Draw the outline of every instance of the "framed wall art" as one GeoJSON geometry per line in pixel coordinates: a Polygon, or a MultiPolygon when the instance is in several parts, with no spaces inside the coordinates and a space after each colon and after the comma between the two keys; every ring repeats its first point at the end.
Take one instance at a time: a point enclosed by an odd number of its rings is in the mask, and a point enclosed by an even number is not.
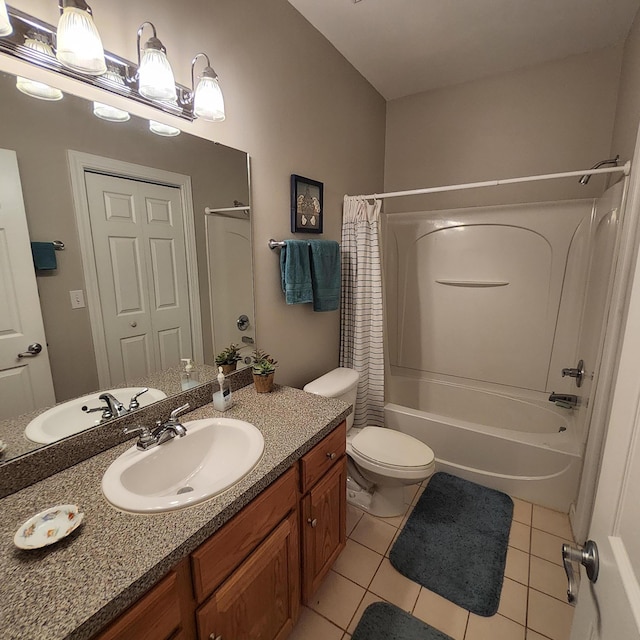
{"type": "Polygon", "coordinates": [[[291,229],[292,233],[302,232],[307,233],[322,233],[323,229],[323,183],[294,174],[291,174],[291,229]]]}

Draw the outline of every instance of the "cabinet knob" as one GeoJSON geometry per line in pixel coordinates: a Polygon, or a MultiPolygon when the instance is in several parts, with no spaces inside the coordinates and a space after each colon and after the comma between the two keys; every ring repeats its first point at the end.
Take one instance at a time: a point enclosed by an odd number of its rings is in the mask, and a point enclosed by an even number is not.
{"type": "MultiPolygon", "coordinates": [[[[310,519],[312,518],[308,518],[307,521],[311,526],[313,528],[315,528],[317,525],[317,520],[316,518],[310,519]]],[[[216,640],[218,639],[213,639],[216,640]]]]}
{"type": "Polygon", "coordinates": [[[329,452],[331,453],[327,453],[326,455],[330,460],[334,460],[336,457],[336,453],[334,452],[329,452]]]}
{"type": "Polygon", "coordinates": [[[216,636],[216,634],[215,633],[211,633],[209,637],[209,640],[222,640],[222,636],[216,636]]]}

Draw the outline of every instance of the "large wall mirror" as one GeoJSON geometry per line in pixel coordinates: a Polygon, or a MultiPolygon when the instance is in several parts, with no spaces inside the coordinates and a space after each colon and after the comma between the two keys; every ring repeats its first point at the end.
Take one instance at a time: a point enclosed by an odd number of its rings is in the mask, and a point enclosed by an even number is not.
{"type": "MultiPolygon", "coordinates": [[[[93,115],[94,103],[68,94],[56,101],[39,100],[17,91],[15,77],[0,73],[0,181],[0,216],[11,209],[11,218],[0,218],[0,299],[0,439],[8,445],[1,463],[39,447],[48,441],[29,441],[22,425],[52,405],[104,390],[131,388],[131,396],[143,383],[161,392],[139,397],[142,404],[180,392],[180,359],[193,358],[201,383],[215,375],[215,355],[231,344],[238,344],[247,362],[255,338],[252,272],[249,167],[246,153],[183,133],[170,136],[152,133],[149,121],[133,116],[126,122],[105,121],[93,115]],[[32,356],[27,320],[40,317],[46,338],[42,353],[32,356]],[[21,207],[28,242],[13,242],[14,227],[21,207]],[[29,285],[20,280],[26,274],[33,279],[34,258],[42,268],[35,271],[35,296],[28,302],[29,285]],[[62,241],[64,249],[51,252],[52,241],[62,241]]],[[[92,425],[103,418],[101,411],[92,415],[92,425]]]]}

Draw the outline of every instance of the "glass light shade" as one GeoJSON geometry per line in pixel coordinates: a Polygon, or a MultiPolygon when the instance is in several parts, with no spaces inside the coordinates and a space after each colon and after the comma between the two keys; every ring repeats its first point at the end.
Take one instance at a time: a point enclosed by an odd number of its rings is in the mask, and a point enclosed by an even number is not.
{"type": "Polygon", "coordinates": [[[58,101],[62,99],[63,95],[62,91],[46,84],[35,81],[22,77],[17,77],[16,86],[18,90],[25,94],[42,100],[51,101],[58,101]]]}
{"type": "Polygon", "coordinates": [[[130,115],[127,111],[116,108],[106,104],[94,101],[93,106],[93,111],[94,115],[101,119],[112,122],[125,122],[130,119],[130,115]]]}
{"type": "Polygon", "coordinates": [[[7,9],[4,0],[0,0],[0,37],[8,36],[13,32],[13,28],[9,19],[7,9]]]}
{"type": "Polygon", "coordinates": [[[149,120],[149,125],[150,131],[158,135],[168,137],[174,137],[180,135],[181,130],[172,126],[168,125],[153,120],[149,120]]]}
{"type": "Polygon", "coordinates": [[[73,7],[65,7],[58,23],[57,36],[57,45],[56,56],[60,63],[71,69],[91,75],[100,75],[106,72],[106,66],[103,46],[98,32],[91,16],[87,11],[73,7]]]}
{"type": "Polygon", "coordinates": [[[162,101],[168,101],[176,98],[176,89],[174,77],[171,67],[164,52],[160,50],[152,48],[146,48],[143,54],[138,72],[139,80],[139,93],[143,96],[151,100],[162,101]]]}
{"type": "MultiPolygon", "coordinates": [[[[101,119],[113,122],[125,122],[130,119],[130,115],[127,111],[110,106],[101,102],[94,101],[93,106],[93,111],[94,115],[101,119]]],[[[129,92],[122,77],[118,71],[113,68],[109,67],[104,75],[102,79],[121,90],[129,92]]]]}
{"type": "MultiPolygon", "coordinates": [[[[16,82],[16,86],[18,90],[25,94],[42,100],[53,101],[57,101],[62,99],[63,95],[62,91],[43,83],[19,76],[16,82]]],[[[53,57],[53,52],[51,46],[47,43],[34,38],[26,38],[24,46],[37,52],[42,55],[46,56],[53,57]]]]}
{"type": "Polygon", "coordinates": [[[194,114],[198,117],[209,121],[218,122],[225,120],[224,99],[218,82],[216,78],[204,76],[200,78],[199,82],[195,90],[194,101],[194,114]]]}

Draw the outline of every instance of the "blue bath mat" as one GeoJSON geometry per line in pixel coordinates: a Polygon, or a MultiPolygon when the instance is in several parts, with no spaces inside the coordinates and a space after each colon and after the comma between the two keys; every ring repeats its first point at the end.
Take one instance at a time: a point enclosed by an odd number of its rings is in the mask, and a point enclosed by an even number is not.
{"type": "Polygon", "coordinates": [[[505,494],[445,473],[439,472],[432,477],[391,550],[389,558],[392,565],[405,576],[458,605],[480,616],[491,616],[497,612],[503,580],[509,534],[513,512],[513,501],[505,494]]]}
{"type": "Polygon", "coordinates": [[[375,602],[367,607],[352,636],[352,640],[452,640],[451,637],[435,629],[395,606],[385,602],[375,602]]]}

